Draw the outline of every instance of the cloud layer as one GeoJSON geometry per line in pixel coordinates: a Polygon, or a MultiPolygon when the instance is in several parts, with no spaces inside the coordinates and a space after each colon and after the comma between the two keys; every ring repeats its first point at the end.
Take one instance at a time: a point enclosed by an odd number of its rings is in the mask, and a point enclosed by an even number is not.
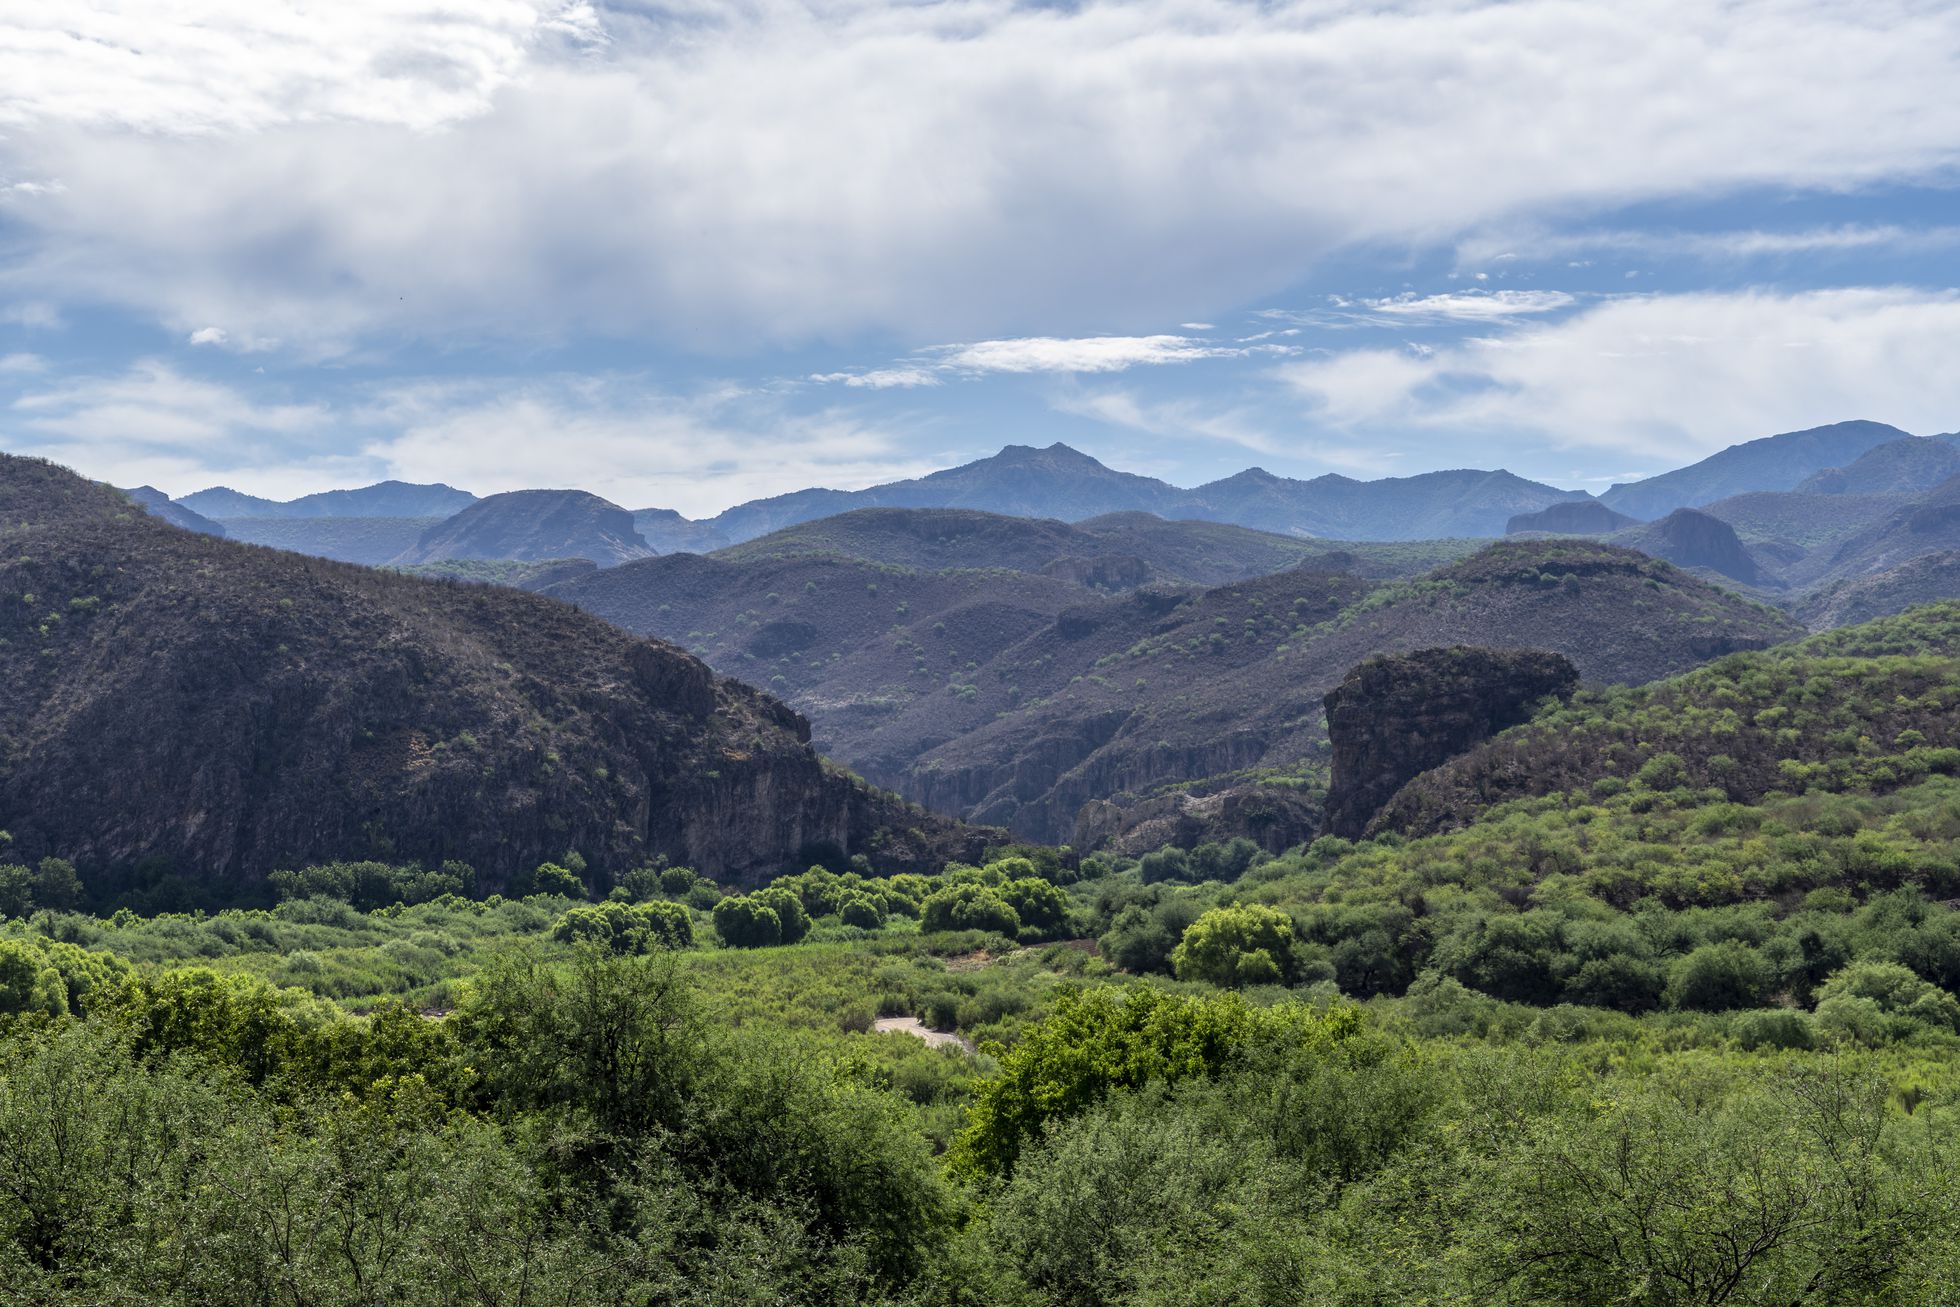
{"type": "Polygon", "coordinates": [[[1570,1],[1133,0],[1058,6],[979,0],[903,6],[860,0],[747,0],[662,6],[656,18],[520,0],[448,8],[375,0],[287,12],[241,0],[88,0],[75,19],[12,20],[0,46],[0,215],[22,242],[0,292],[128,305],[184,333],[218,327],[231,343],[279,341],[324,353],[406,336],[501,339],[594,331],[719,351],[884,333],[917,340],[1134,333],[1281,290],[1333,251],[1363,243],[1442,242],[1506,219],[1763,186],[1828,187],[1946,177],[1960,160],[1960,122],[1944,106],[1960,73],[1960,8],[1933,0],[1635,0],[1612,6],[1570,1]]]}

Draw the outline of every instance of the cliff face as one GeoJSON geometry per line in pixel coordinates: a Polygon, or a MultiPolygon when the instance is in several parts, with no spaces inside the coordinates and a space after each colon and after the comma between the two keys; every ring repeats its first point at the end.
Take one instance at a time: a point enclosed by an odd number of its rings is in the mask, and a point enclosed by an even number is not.
{"type": "Polygon", "coordinates": [[[1509,519],[1506,526],[1507,536],[1528,532],[1542,532],[1561,535],[1600,535],[1636,525],[1638,520],[1616,512],[1596,500],[1585,499],[1553,504],[1535,512],[1516,515],[1509,519]]]}
{"type": "Polygon", "coordinates": [[[784,706],[663,643],[635,638],[562,603],[502,588],[425,581],[193,535],[132,512],[121,497],[45,463],[0,456],[0,827],[15,835],[15,855],[72,857],[88,876],[176,873],[236,885],[306,861],[348,857],[471,862],[490,885],[573,848],[602,870],[623,870],[659,853],[724,880],[749,880],[820,857],[867,851],[891,868],[971,853],[981,834],[923,814],[826,766],[808,745],[808,724],[784,706]]]}
{"type": "Polygon", "coordinates": [[[1522,650],[1512,651],[1457,646],[1373,657],[1353,669],[1325,698],[1332,763],[1325,832],[1349,838],[1362,836],[1375,816],[1411,779],[1528,717],[1534,705],[1548,696],[1566,696],[1578,685],[1578,670],[1560,654],[1522,650]]]}

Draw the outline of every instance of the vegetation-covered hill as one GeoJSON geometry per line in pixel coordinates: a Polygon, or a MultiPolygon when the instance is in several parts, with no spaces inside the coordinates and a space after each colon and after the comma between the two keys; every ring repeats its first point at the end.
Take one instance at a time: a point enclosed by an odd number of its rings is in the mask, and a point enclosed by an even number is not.
{"type": "Polygon", "coordinates": [[[1749,586],[1773,584],[1771,575],[1743,544],[1734,528],[1726,521],[1710,513],[1685,508],[1675,510],[1659,520],[1616,532],[1609,538],[1613,541],[1684,568],[1709,573],[1749,586]]]}
{"type": "Polygon", "coordinates": [[[653,554],[635,530],[631,513],[597,496],[578,490],[525,490],[489,496],[425,530],[421,537],[391,560],[402,565],[461,560],[494,560],[526,562],[582,557],[607,567],[653,554]]]}
{"type": "Polygon", "coordinates": [[[224,526],[172,501],[160,490],[147,485],[121,491],[134,503],[150,514],[180,528],[204,534],[223,537],[228,534],[224,526]]]}
{"type": "Polygon", "coordinates": [[[1533,532],[1560,535],[1601,535],[1636,525],[1638,520],[1616,512],[1596,500],[1583,499],[1558,503],[1533,512],[1516,515],[1506,523],[1505,535],[1513,535],[1533,532]]]}
{"type": "Polygon", "coordinates": [[[1910,434],[1878,422],[1851,421],[1766,437],[1734,445],[1691,465],[1642,480],[1613,486],[1599,500],[1613,510],[1644,520],[1655,520],[1679,508],[1705,505],[1735,495],[1753,492],[1791,490],[1819,471],[1845,466],[1875,446],[1906,437],[1910,434]]]}
{"type": "Polygon", "coordinates": [[[1618,793],[1630,779],[1655,791],[1717,791],[1723,802],[1749,804],[1776,790],[1885,791],[1960,766],[1960,602],[1949,601],[1760,652],[1736,654],[1668,681],[1589,693],[1412,781],[1376,819],[1376,828],[1418,833],[1464,824],[1497,803],[1552,794],[1618,793]]]}
{"type": "Polygon", "coordinates": [[[185,533],[142,514],[120,495],[40,461],[0,458],[0,741],[0,823],[21,855],[66,857],[92,877],[153,878],[175,874],[240,885],[302,860],[366,855],[470,862],[492,885],[572,847],[600,866],[634,865],[659,853],[735,878],[780,869],[822,846],[921,858],[964,836],[826,768],[807,744],[807,725],[771,698],[724,681],[682,650],[636,638],[560,603],[498,588],[429,582],[185,533]]]}

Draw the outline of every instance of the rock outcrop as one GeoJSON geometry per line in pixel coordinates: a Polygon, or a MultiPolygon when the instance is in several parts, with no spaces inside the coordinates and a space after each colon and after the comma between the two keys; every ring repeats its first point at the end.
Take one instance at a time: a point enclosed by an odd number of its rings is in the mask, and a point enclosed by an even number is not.
{"type": "Polygon", "coordinates": [[[1621,542],[1681,567],[1709,571],[1745,584],[1760,585],[1769,580],[1729,523],[1708,513],[1686,508],[1677,510],[1661,520],[1616,537],[1621,542]]]}
{"type": "Polygon", "coordinates": [[[1579,672],[1568,659],[1556,653],[1454,646],[1370,658],[1354,668],[1325,698],[1332,763],[1326,833],[1355,839],[1367,832],[1372,819],[1404,785],[1419,775],[1527,718],[1544,698],[1568,696],[1578,684],[1579,672]]]}
{"type": "Polygon", "coordinates": [[[924,813],[827,765],[809,746],[809,724],[775,699],[716,674],[681,649],[628,634],[563,602],[500,587],[430,581],[195,535],[131,511],[123,497],[45,462],[0,456],[0,828],[12,832],[11,858],[70,857],[91,883],[111,887],[170,875],[213,897],[234,896],[275,869],[342,857],[473,864],[488,888],[572,848],[602,872],[620,872],[658,855],[735,883],[860,852],[890,870],[979,853],[985,834],[924,813]]]}

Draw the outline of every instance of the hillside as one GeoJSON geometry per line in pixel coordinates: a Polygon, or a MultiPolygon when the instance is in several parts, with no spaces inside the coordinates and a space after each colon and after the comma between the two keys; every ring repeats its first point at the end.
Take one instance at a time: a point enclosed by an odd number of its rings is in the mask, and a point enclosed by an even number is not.
{"type": "Polygon", "coordinates": [[[1760,491],[1792,490],[1815,473],[1849,464],[1874,447],[1910,435],[1896,428],[1870,421],[1849,421],[1735,444],[1697,463],[1636,482],[1614,485],[1598,498],[1612,510],[1643,520],[1656,520],[1679,508],[1705,505],[1735,495],[1760,491]]]}
{"type": "Polygon", "coordinates": [[[1351,575],[1294,571],[1180,598],[1147,592],[1078,609],[988,661],[957,671],[947,685],[901,712],[863,740],[839,738],[836,751],[864,773],[930,805],[1041,838],[1068,838],[1080,808],[1092,799],[1143,795],[1163,785],[1273,771],[1297,776],[1327,756],[1320,698],[1352,667],[1370,654],[1456,644],[1539,649],[1567,655],[1590,682],[1637,682],[1664,676],[1738,648],[1760,647],[1801,630],[1788,619],[1628,550],[1569,542],[1523,542],[1496,546],[1422,578],[1376,586],[1351,575]]]}
{"type": "Polygon", "coordinates": [[[772,689],[810,717],[819,747],[867,776],[928,804],[1051,840],[1071,839],[1084,804],[1113,797],[1134,805],[1165,786],[1198,782],[1224,787],[1273,772],[1303,781],[1324,756],[1320,696],[1367,654],[1453,643],[1538,647],[1568,654],[1590,680],[1649,680],[1725,652],[1799,634],[1796,624],[1627,550],[1568,542],[1521,542],[1496,546],[1419,578],[1385,582],[1323,562],[1213,588],[1158,584],[1102,595],[1053,576],[1007,570],[924,572],[827,555],[752,558],[672,556],[632,564],[554,587],[552,593],[629,629],[679,641],[724,672],[772,689]]]}
{"type": "Polygon", "coordinates": [[[649,547],[659,554],[682,552],[708,553],[732,543],[719,529],[707,523],[693,521],[670,509],[641,509],[632,513],[635,529],[649,547]]]}
{"type": "Polygon", "coordinates": [[[1960,596],[1960,550],[1945,550],[1918,556],[1888,570],[1869,575],[1832,582],[1818,588],[1804,600],[1797,614],[1814,631],[1866,622],[1920,605],[1960,596]]]}
{"type": "Polygon", "coordinates": [[[1799,555],[1832,547],[1880,522],[1908,501],[1909,496],[1887,495],[1819,494],[1787,491],[1783,492],[1758,492],[1733,496],[1710,503],[1699,510],[1729,523],[1746,545],[1767,545],[1782,549],[1794,549],[1799,555]]]}
{"type": "Polygon", "coordinates": [[[1152,582],[1218,584],[1315,562],[1377,576],[1403,575],[1463,557],[1477,546],[1473,540],[1450,540],[1385,543],[1309,540],[1214,522],[1165,520],[1144,512],[1108,514],[1074,524],[955,509],[862,509],[787,528],[714,553],[718,560],[743,564],[770,559],[826,554],[918,570],[993,569],[1040,573],[1105,591],[1152,582]]]}
{"type": "Polygon", "coordinates": [[[240,517],[228,519],[225,525],[229,538],[334,560],[377,566],[384,565],[416,545],[431,528],[446,519],[442,517],[240,517]]]}
{"type": "Polygon", "coordinates": [[[1816,473],[1796,487],[1798,492],[1822,495],[1863,495],[1922,494],[1940,483],[1960,473],[1960,450],[1941,437],[1908,437],[1876,446],[1845,466],[1816,473]]]}
{"type": "Polygon", "coordinates": [[[255,883],[273,869],[342,857],[471,862],[491,886],[573,848],[604,870],[621,871],[660,853],[714,875],[739,880],[807,862],[813,849],[878,850],[889,861],[942,856],[971,837],[829,770],[807,744],[807,725],[779,704],[666,645],[638,639],[561,603],[500,588],[436,583],[198,536],[131,512],[123,497],[41,461],[0,456],[0,671],[0,828],[12,832],[14,856],[71,858],[96,885],[182,876],[204,887],[255,883]]]}
{"type": "Polygon", "coordinates": [[[251,496],[225,487],[214,487],[179,498],[177,502],[207,517],[219,520],[235,518],[402,517],[447,517],[476,502],[476,496],[443,484],[416,484],[390,480],[359,488],[324,491],[283,502],[251,496]]]}
{"type": "Polygon", "coordinates": [[[1893,569],[1923,555],[1960,548],[1960,477],[1955,477],[1917,498],[1906,500],[1884,518],[1842,541],[1835,549],[1817,551],[1791,570],[1793,576],[1806,583],[1819,586],[1868,578],[1893,569]]]}
{"type": "Polygon", "coordinates": [[[1954,712],[1954,686],[1960,683],[1960,603],[1948,601],[1761,652],[1739,654],[1658,684],[1586,693],[1411,781],[1376,818],[1371,829],[1418,835],[1464,826],[1509,801],[1558,794],[1618,794],[1631,782],[1655,791],[1712,792],[1730,803],[1756,803],[1773,792],[1855,789],[1881,793],[1937,772],[1960,772],[1960,716],[1954,712]]]}
{"type": "Polygon", "coordinates": [[[653,554],[635,530],[631,513],[597,496],[578,490],[526,490],[491,496],[432,526],[391,561],[404,565],[460,560],[498,560],[524,562],[586,557],[605,568],[653,554]]]}

